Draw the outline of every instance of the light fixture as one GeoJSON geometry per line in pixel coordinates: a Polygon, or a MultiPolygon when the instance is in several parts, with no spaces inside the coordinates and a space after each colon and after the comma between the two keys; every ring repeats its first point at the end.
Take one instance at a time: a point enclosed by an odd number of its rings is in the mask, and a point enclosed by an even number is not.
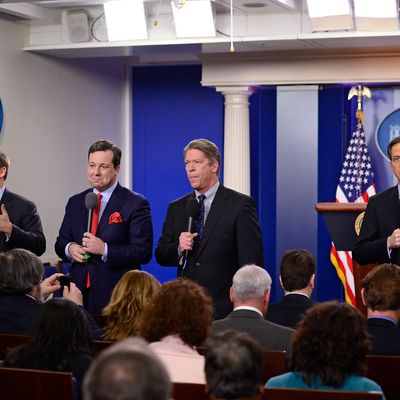
{"type": "Polygon", "coordinates": [[[398,11],[397,0],[354,0],[354,11],[357,30],[398,30],[398,18],[399,14],[398,11]]]}
{"type": "Polygon", "coordinates": [[[350,4],[349,0],[307,0],[308,11],[313,31],[350,30],[348,29],[353,29],[353,23],[350,4]]]}
{"type": "Polygon", "coordinates": [[[104,3],[104,8],[108,37],[110,41],[132,40],[147,39],[148,35],[147,32],[146,19],[143,0],[113,0],[104,3]]]}
{"type": "Polygon", "coordinates": [[[213,9],[210,0],[186,0],[180,6],[176,7],[173,0],[171,4],[174,19],[176,35],[177,38],[211,37],[215,37],[216,33],[214,20],[213,9]]]}

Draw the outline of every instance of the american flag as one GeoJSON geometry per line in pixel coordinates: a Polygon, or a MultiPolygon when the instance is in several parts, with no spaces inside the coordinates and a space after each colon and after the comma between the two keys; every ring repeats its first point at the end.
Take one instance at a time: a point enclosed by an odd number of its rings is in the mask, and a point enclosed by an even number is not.
{"type": "MultiPolygon", "coordinates": [[[[356,129],[353,133],[348,147],[342,167],[341,174],[336,192],[336,201],[341,203],[352,202],[367,203],[370,196],[376,193],[373,181],[374,175],[368,150],[362,122],[362,115],[357,114],[357,125],[356,129]]],[[[349,303],[355,305],[355,293],[352,256],[351,251],[337,251],[333,242],[332,243],[330,258],[344,287],[346,300],[349,303]]]]}

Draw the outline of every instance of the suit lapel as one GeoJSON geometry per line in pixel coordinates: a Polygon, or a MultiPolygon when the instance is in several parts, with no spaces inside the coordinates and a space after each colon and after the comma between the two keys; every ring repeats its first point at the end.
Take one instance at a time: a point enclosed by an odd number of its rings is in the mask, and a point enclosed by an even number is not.
{"type": "Polygon", "coordinates": [[[198,250],[196,255],[199,256],[206,246],[206,245],[209,240],[212,233],[221,217],[226,209],[227,195],[226,189],[221,185],[220,185],[215,196],[205,223],[203,235],[202,239],[200,242],[198,250]]]}
{"type": "Polygon", "coordinates": [[[104,210],[99,223],[96,236],[100,236],[104,230],[108,225],[109,219],[112,213],[118,211],[122,208],[123,196],[123,192],[122,188],[119,183],[118,183],[111,196],[104,210]]]}

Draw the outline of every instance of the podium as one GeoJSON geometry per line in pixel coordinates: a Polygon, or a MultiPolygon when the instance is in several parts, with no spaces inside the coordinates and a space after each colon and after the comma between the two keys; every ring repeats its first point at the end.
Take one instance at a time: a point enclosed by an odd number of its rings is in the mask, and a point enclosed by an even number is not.
{"type": "MultiPolygon", "coordinates": [[[[332,240],[334,243],[337,251],[352,251],[353,248],[358,238],[360,228],[364,212],[366,207],[366,203],[344,203],[328,202],[326,203],[317,203],[315,208],[319,213],[323,215],[326,224],[332,240]]],[[[361,288],[362,280],[377,264],[360,265],[353,258],[353,271],[355,290],[356,306],[366,317],[367,313],[366,307],[363,305],[361,297],[361,288]]]]}

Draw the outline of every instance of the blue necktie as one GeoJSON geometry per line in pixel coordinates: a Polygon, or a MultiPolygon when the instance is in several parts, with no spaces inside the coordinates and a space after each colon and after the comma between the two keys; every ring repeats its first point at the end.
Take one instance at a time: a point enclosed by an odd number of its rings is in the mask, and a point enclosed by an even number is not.
{"type": "Polygon", "coordinates": [[[204,201],[206,197],[205,195],[200,195],[198,196],[199,208],[199,212],[198,216],[196,220],[196,230],[198,234],[199,239],[201,239],[203,235],[204,227],[205,210],[204,201]]]}

